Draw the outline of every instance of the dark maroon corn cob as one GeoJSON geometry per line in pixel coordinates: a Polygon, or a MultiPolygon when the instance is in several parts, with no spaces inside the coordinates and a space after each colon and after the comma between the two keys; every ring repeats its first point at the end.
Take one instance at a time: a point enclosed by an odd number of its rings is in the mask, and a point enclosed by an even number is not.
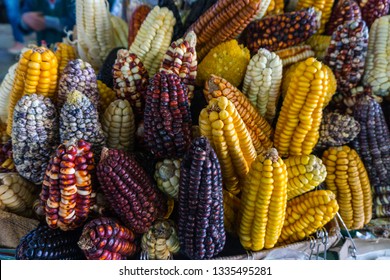
{"type": "Polygon", "coordinates": [[[78,140],[72,139],[59,146],[50,161],[45,174],[40,195],[41,206],[46,216],[46,221],[51,228],[59,228],[63,230],[72,230],[83,225],[89,214],[95,202],[95,193],[92,187],[92,173],[94,169],[94,156],[91,150],[91,144],[83,140],[78,140]]]}
{"type": "Polygon", "coordinates": [[[179,213],[178,226],[178,232],[180,243],[180,247],[187,256],[192,259],[209,259],[220,253],[224,247],[226,238],[223,219],[223,207],[222,178],[220,165],[215,152],[210,145],[209,141],[204,137],[199,137],[194,139],[181,164],[178,209],[179,213]]]}
{"type": "Polygon", "coordinates": [[[339,25],[332,36],[331,42],[326,52],[324,63],[330,67],[334,74],[337,81],[337,91],[344,95],[350,95],[351,89],[356,87],[362,79],[364,71],[365,59],[367,54],[368,44],[368,29],[364,21],[349,21],[342,25],[339,25]]]}
{"type": "Polygon", "coordinates": [[[370,28],[373,23],[376,19],[386,15],[389,13],[390,4],[390,0],[358,0],[362,15],[363,20],[364,20],[369,28],[370,28]]]}
{"type": "MultiPolygon", "coordinates": [[[[390,136],[389,129],[386,123],[381,106],[372,97],[364,96],[358,100],[354,108],[354,117],[360,124],[361,130],[357,137],[352,142],[353,147],[358,153],[363,161],[368,173],[374,194],[374,205],[377,206],[376,201],[382,202],[385,200],[381,199],[377,200],[377,197],[383,195],[390,195],[390,136]]],[[[378,204],[381,205],[390,205],[390,204],[378,204]]]]}
{"type": "Polygon", "coordinates": [[[188,101],[188,88],[184,86],[180,79],[176,74],[162,73],[161,72],[156,74],[150,82],[147,92],[144,120],[144,137],[147,148],[152,152],[156,158],[169,158],[182,157],[186,151],[191,141],[191,114],[188,101]]]}
{"type": "Polygon", "coordinates": [[[59,81],[59,87],[58,91],[57,104],[60,109],[67,100],[67,95],[75,90],[77,90],[82,93],[87,97],[88,97],[97,110],[99,110],[100,99],[97,84],[97,78],[94,70],[90,64],[79,59],[69,61],[67,65],[64,69],[59,81]]]}
{"type": "Polygon", "coordinates": [[[315,33],[316,33],[319,27],[319,21],[318,14],[313,8],[309,8],[277,15],[272,15],[256,21],[252,21],[245,30],[243,35],[243,39],[247,47],[251,52],[253,54],[257,53],[259,48],[265,48],[270,51],[276,51],[300,44],[310,38],[315,33]]]}
{"type": "Polygon", "coordinates": [[[339,25],[342,25],[346,23],[344,22],[351,21],[358,21],[362,19],[361,11],[359,6],[357,2],[353,0],[342,0],[338,2],[338,4],[334,8],[331,15],[327,25],[325,34],[328,35],[332,35],[339,25]]]}
{"type": "Polygon", "coordinates": [[[83,251],[88,260],[124,260],[128,257],[133,255],[136,251],[135,234],[130,230],[122,226],[113,219],[111,218],[101,217],[91,221],[84,226],[82,234],[78,243],[79,246],[83,251]]]}
{"type": "Polygon", "coordinates": [[[102,158],[97,168],[97,175],[103,192],[110,206],[126,227],[139,234],[145,233],[156,219],[163,217],[166,212],[167,203],[165,198],[153,183],[151,179],[146,173],[135,159],[134,155],[127,154],[123,151],[105,148],[102,153],[102,158]]]}
{"type": "Polygon", "coordinates": [[[19,260],[82,260],[86,258],[77,244],[81,234],[81,230],[77,230],[65,232],[58,229],[50,229],[46,224],[42,224],[30,232],[20,240],[20,242],[16,249],[16,259],[19,260]]]}
{"type": "Polygon", "coordinates": [[[145,98],[149,77],[146,69],[136,54],[132,53],[125,49],[117,51],[117,59],[116,59],[112,70],[114,82],[114,89],[116,92],[118,98],[128,100],[131,105],[137,120],[143,119],[143,115],[145,103],[145,98]]]}

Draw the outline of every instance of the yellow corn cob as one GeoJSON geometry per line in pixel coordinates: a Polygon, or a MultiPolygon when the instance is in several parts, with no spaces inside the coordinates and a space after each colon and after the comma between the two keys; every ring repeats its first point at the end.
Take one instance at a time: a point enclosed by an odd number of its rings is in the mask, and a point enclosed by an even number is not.
{"type": "Polygon", "coordinates": [[[259,9],[254,19],[255,20],[261,20],[263,18],[267,11],[271,3],[271,0],[262,0],[260,3],[259,9]]]}
{"type": "Polygon", "coordinates": [[[8,107],[11,93],[15,76],[17,67],[17,63],[14,63],[8,70],[8,71],[0,85],[0,118],[1,118],[3,122],[7,123],[8,115],[8,107]]]}
{"type": "Polygon", "coordinates": [[[390,16],[384,16],[374,21],[370,29],[369,40],[365,69],[364,79],[363,81],[365,85],[371,86],[374,94],[382,96],[389,95],[390,85],[390,79],[388,74],[390,70],[390,54],[389,50],[390,46],[390,16]]]}
{"type": "Polygon", "coordinates": [[[326,51],[329,45],[330,45],[331,37],[332,36],[325,35],[321,35],[315,34],[309,38],[306,42],[306,44],[310,45],[312,49],[315,53],[315,57],[319,60],[322,61],[324,58],[326,54],[326,51]]]}
{"type": "Polygon", "coordinates": [[[296,11],[305,8],[314,7],[316,10],[321,12],[321,18],[320,22],[321,24],[318,33],[321,34],[325,31],[325,26],[329,19],[331,14],[334,2],[334,0],[299,0],[296,7],[296,11]]]}
{"type": "Polygon", "coordinates": [[[76,55],[75,50],[72,46],[62,42],[63,43],[57,43],[55,47],[55,55],[57,59],[58,65],[58,75],[60,76],[69,61],[72,60],[76,59],[76,55]]]}
{"type": "Polygon", "coordinates": [[[334,95],[329,92],[328,86],[330,82],[329,73],[322,63],[313,58],[309,58],[305,61],[299,63],[291,77],[276,127],[274,138],[274,144],[282,157],[287,157],[290,155],[310,155],[318,140],[324,102],[329,99],[328,94],[334,95]]]}
{"type": "Polygon", "coordinates": [[[323,154],[322,160],[326,167],[328,174],[325,181],[327,189],[328,189],[335,193],[340,209],[340,214],[348,229],[360,229],[371,220],[372,214],[372,197],[370,183],[365,167],[356,151],[347,146],[343,146],[339,147],[332,147],[325,151],[323,154]]]}
{"type": "Polygon", "coordinates": [[[227,81],[225,79],[212,75],[208,82],[205,85],[204,93],[206,100],[208,100],[222,96],[227,97],[233,104],[237,110],[238,114],[245,124],[251,138],[254,146],[258,154],[271,147],[272,147],[272,143],[270,139],[272,133],[272,129],[268,122],[259,114],[255,107],[253,107],[245,95],[227,81]]]}
{"type": "Polygon", "coordinates": [[[160,8],[159,6],[155,6],[148,15],[142,24],[133,42],[129,48],[129,52],[137,55],[144,65],[151,78],[158,71],[164,56],[170,45],[173,33],[173,30],[176,20],[172,12],[167,7],[160,8]]]}
{"type": "Polygon", "coordinates": [[[230,193],[237,194],[240,192],[239,180],[246,175],[252,162],[256,157],[256,151],[246,126],[235,107],[233,103],[224,96],[210,100],[208,106],[201,111],[199,118],[200,133],[208,138],[217,155],[220,162],[224,185],[230,193]]]}
{"type": "Polygon", "coordinates": [[[2,173],[0,176],[0,209],[9,212],[28,217],[32,217],[32,207],[33,203],[37,196],[38,195],[34,195],[35,188],[34,185],[29,182],[16,173],[2,173]]]}
{"type": "Polygon", "coordinates": [[[303,155],[301,156],[291,156],[284,160],[285,164],[286,164],[288,173],[287,198],[289,200],[297,196],[307,192],[313,189],[324,181],[327,174],[325,165],[323,164],[321,159],[313,155],[303,155]]]}
{"type": "Polygon", "coordinates": [[[249,172],[245,179],[245,186],[242,190],[240,209],[240,224],[238,234],[242,245],[246,250],[258,251],[264,248],[269,249],[274,247],[280,235],[285,217],[285,213],[287,201],[287,168],[283,160],[279,157],[276,148],[271,148],[267,153],[258,156],[252,164],[249,172]]]}
{"type": "Polygon", "coordinates": [[[265,49],[260,48],[256,55],[253,56],[250,61],[245,75],[243,87],[243,92],[248,98],[252,105],[256,107],[261,116],[265,117],[268,123],[272,123],[275,116],[277,103],[279,98],[283,67],[282,62],[278,55],[265,49]]]}
{"type": "Polygon", "coordinates": [[[271,1],[266,12],[266,16],[268,15],[272,15],[279,14],[283,13],[284,9],[284,0],[271,0],[271,1]]]}
{"type": "Polygon", "coordinates": [[[96,0],[88,1],[76,1],[76,17],[77,39],[77,48],[78,54],[82,60],[90,63],[95,70],[100,69],[107,55],[114,47],[114,32],[110,18],[110,14],[107,0],[96,0]]]}
{"type": "MultiPolygon", "coordinates": [[[[14,107],[21,97],[26,94],[34,94],[32,93],[40,94],[53,100],[57,89],[57,77],[58,65],[56,57],[52,51],[44,47],[35,47],[28,50],[21,55],[18,64],[10,98],[8,115],[13,116],[14,107]]],[[[13,117],[9,117],[8,120],[7,133],[11,136],[13,117]]]]}
{"type": "Polygon", "coordinates": [[[204,84],[204,82],[208,80],[212,74],[219,76],[227,80],[236,87],[240,85],[244,77],[246,69],[250,60],[250,53],[248,49],[242,45],[239,45],[236,40],[231,40],[226,42],[225,42],[218,45],[212,49],[210,51],[198,66],[198,70],[196,82],[199,86],[204,84]]]}
{"type": "Polygon", "coordinates": [[[105,112],[109,105],[116,99],[116,95],[115,91],[107,86],[106,84],[99,80],[97,80],[98,90],[100,98],[100,106],[101,112],[105,112]]]}
{"type": "Polygon", "coordinates": [[[162,161],[157,162],[155,171],[154,176],[158,188],[169,197],[177,200],[178,198],[179,187],[180,173],[180,168],[181,160],[177,159],[165,159],[162,161]]]}
{"type": "Polygon", "coordinates": [[[172,254],[179,252],[180,248],[180,244],[178,236],[176,232],[174,223],[170,220],[160,220],[155,223],[147,232],[143,234],[141,243],[141,247],[144,252],[147,253],[148,259],[157,260],[165,260],[170,259],[172,254]]]}
{"type": "Polygon", "coordinates": [[[237,235],[238,220],[240,204],[240,199],[236,196],[229,192],[224,189],[223,192],[223,196],[224,218],[224,226],[226,231],[234,235],[237,235]]]}
{"type": "Polygon", "coordinates": [[[126,100],[121,100],[119,99],[112,102],[106,110],[103,116],[102,121],[102,128],[106,139],[107,147],[110,148],[119,149],[128,151],[132,151],[134,147],[135,133],[135,126],[134,115],[130,103],[126,100]]]}
{"type": "Polygon", "coordinates": [[[300,46],[295,46],[285,49],[276,51],[275,53],[279,56],[283,63],[283,67],[285,67],[298,62],[305,60],[310,57],[314,56],[314,52],[309,45],[298,45],[300,46]]]}
{"type": "Polygon", "coordinates": [[[314,190],[316,191],[309,192],[294,198],[287,202],[286,214],[281,234],[278,240],[278,245],[290,244],[304,239],[318,230],[334,218],[339,208],[335,194],[329,190],[314,190]]]}
{"type": "Polygon", "coordinates": [[[128,25],[122,18],[112,15],[110,15],[110,20],[113,27],[114,35],[114,47],[123,47],[127,48],[128,46],[128,25]]]}

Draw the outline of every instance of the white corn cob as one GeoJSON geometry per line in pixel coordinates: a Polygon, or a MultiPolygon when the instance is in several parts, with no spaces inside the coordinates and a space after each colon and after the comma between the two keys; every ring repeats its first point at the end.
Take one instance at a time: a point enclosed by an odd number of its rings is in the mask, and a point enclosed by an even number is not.
{"type": "Polygon", "coordinates": [[[265,117],[270,124],[275,116],[276,108],[278,100],[282,78],[283,65],[281,60],[278,55],[265,49],[259,49],[258,53],[252,57],[249,63],[246,74],[244,79],[243,92],[257,109],[261,115],[265,117]]]}
{"type": "Polygon", "coordinates": [[[255,17],[254,20],[261,20],[264,16],[267,11],[268,8],[271,2],[271,0],[264,0],[262,1],[261,1],[258,12],[255,17]]]}
{"type": "Polygon", "coordinates": [[[157,72],[161,64],[163,58],[170,45],[173,33],[173,30],[176,20],[172,12],[166,7],[162,8],[155,6],[143,22],[132,44],[129,48],[130,53],[136,54],[143,63],[151,78],[156,72],[157,72]]]}
{"type": "Polygon", "coordinates": [[[283,63],[283,67],[285,67],[295,63],[306,59],[315,55],[314,51],[310,48],[312,47],[308,45],[298,45],[300,46],[295,46],[277,51],[275,53],[279,56],[283,63]]]}
{"type": "Polygon", "coordinates": [[[108,8],[108,4],[106,0],[76,0],[76,16],[77,38],[77,47],[78,53],[81,59],[90,63],[95,69],[99,69],[102,65],[104,60],[111,49],[114,48],[114,33],[110,18],[110,13],[108,8]]]}
{"type": "Polygon", "coordinates": [[[128,151],[132,151],[134,147],[135,131],[135,125],[133,112],[129,102],[126,100],[121,100],[119,99],[112,102],[106,110],[103,116],[102,121],[102,127],[104,134],[106,138],[107,147],[110,148],[119,149],[128,151]]]}
{"type": "Polygon", "coordinates": [[[17,173],[2,173],[0,176],[0,209],[9,212],[28,217],[32,216],[32,207],[33,203],[36,198],[36,195],[34,195],[35,187],[31,183],[24,179],[17,173]]]}
{"type": "Polygon", "coordinates": [[[128,34],[128,26],[126,22],[121,18],[116,16],[111,15],[110,17],[111,23],[113,27],[114,33],[114,47],[123,47],[127,48],[128,46],[128,40],[127,42],[128,34]]]}
{"type": "Polygon", "coordinates": [[[384,16],[374,21],[371,27],[369,35],[369,41],[367,57],[365,67],[364,84],[371,86],[374,94],[381,96],[385,96],[389,95],[390,85],[390,46],[390,16],[384,16]]]}
{"type": "Polygon", "coordinates": [[[17,63],[14,63],[8,70],[8,72],[4,78],[3,82],[0,85],[0,116],[3,122],[7,123],[8,115],[8,110],[9,112],[8,106],[11,92],[12,92],[13,81],[14,81],[16,69],[17,67],[17,63]]]}

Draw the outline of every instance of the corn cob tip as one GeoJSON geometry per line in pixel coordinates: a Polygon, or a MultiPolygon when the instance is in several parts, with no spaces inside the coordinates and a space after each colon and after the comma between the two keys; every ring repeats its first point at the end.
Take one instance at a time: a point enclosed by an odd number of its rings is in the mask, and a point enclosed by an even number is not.
{"type": "Polygon", "coordinates": [[[279,157],[277,149],[273,148],[271,148],[265,152],[264,155],[265,158],[268,158],[272,160],[272,162],[277,162],[279,157]]]}
{"type": "Polygon", "coordinates": [[[77,244],[81,250],[88,250],[92,249],[94,245],[93,246],[93,241],[90,237],[89,239],[91,229],[87,231],[84,231],[81,236],[77,244]]]}
{"type": "Polygon", "coordinates": [[[184,39],[189,43],[190,47],[194,47],[196,46],[197,38],[196,34],[195,32],[191,30],[191,31],[186,34],[184,39]]]}
{"type": "Polygon", "coordinates": [[[103,162],[109,154],[109,151],[110,149],[106,147],[103,147],[102,151],[101,152],[100,161],[103,162]]]}
{"type": "Polygon", "coordinates": [[[76,104],[81,103],[82,99],[84,96],[85,95],[80,92],[81,91],[75,90],[70,93],[69,93],[67,98],[67,102],[71,104],[76,104]]]}

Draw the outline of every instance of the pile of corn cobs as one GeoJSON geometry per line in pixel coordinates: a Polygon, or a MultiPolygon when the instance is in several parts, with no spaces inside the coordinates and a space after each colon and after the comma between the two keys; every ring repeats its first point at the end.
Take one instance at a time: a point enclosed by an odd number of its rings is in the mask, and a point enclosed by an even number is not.
{"type": "Polygon", "coordinates": [[[1,138],[0,171],[13,176],[1,176],[0,205],[3,210],[31,217],[34,204],[34,217],[42,221],[41,225],[22,239],[17,249],[17,259],[169,259],[176,258],[209,259],[229,253],[228,239],[238,237],[244,250],[257,251],[304,240],[328,223],[339,212],[349,229],[361,229],[371,218],[390,217],[390,135],[389,130],[390,70],[390,29],[389,0],[311,0],[289,1],[285,8],[282,1],[243,0],[193,1],[159,1],[160,6],[138,5],[129,17],[128,34],[113,22],[123,21],[110,15],[104,0],[82,1],[77,5],[78,31],[96,39],[95,43],[81,40],[72,45],[62,42],[53,48],[32,46],[21,56],[15,70],[0,87],[2,108],[8,112],[0,112],[1,138]],[[91,29],[83,10],[99,10],[101,20],[91,29]],[[127,36],[129,45],[121,45],[109,38],[113,34],[127,36]]]}

